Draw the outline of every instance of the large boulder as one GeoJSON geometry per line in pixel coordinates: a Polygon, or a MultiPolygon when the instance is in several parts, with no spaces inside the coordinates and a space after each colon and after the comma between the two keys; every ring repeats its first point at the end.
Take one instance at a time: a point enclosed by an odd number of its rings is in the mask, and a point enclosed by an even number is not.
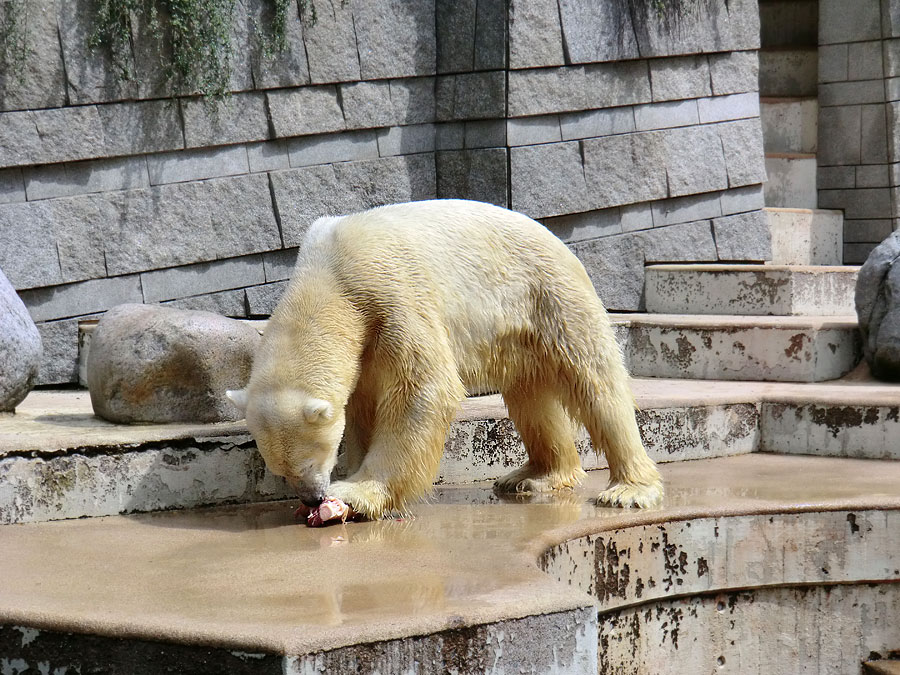
{"type": "Polygon", "coordinates": [[[94,412],[107,420],[120,423],[213,422],[238,420],[242,416],[224,395],[226,390],[243,388],[249,379],[253,355],[260,339],[259,333],[250,325],[209,312],[182,310],[155,305],[125,304],[111,309],[102,317],[91,335],[87,366],[87,380],[94,412]]]}
{"type": "Polygon", "coordinates": [[[42,342],[37,328],[23,303],[1,269],[0,271],[0,412],[14,412],[15,407],[25,398],[34,385],[37,378],[42,356],[42,342]]]}
{"type": "Polygon", "coordinates": [[[896,231],[873,250],[858,274],[855,300],[860,329],[863,337],[864,354],[873,375],[877,378],[889,381],[900,381],[900,231],[896,231]]]}

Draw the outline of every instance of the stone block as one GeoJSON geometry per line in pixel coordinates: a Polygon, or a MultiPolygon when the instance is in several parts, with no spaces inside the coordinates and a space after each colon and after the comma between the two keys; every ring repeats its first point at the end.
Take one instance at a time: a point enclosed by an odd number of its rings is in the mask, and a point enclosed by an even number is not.
{"type": "Polygon", "coordinates": [[[353,4],[354,26],[358,45],[361,79],[366,80],[435,74],[436,69],[435,14],[435,0],[422,0],[410,3],[403,0],[385,0],[375,3],[364,2],[353,4]]]}
{"type": "Polygon", "coordinates": [[[104,133],[96,106],[80,106],[43,110],[0,113],[0,167],[69,161],[102,156],[104,152],[104,133]]]}
{"type": "Polygon", "coordinates": [[[860,147],[861,156],[866,163],[888,162],[888,146],[887,115],[886,106],[878,104],[861,106],[860,115],[861,132],[860,147]]]}
{"type": "Polygon", "coordinates": [[[722,215],[722,210],[719,193],[714,192],[658,201],[651,203],[652,221],[654,227],[662,227],[670,225],[710,219],[722,215]]]}
{"type": "Polygon", "coordinates": [[[124,305],[107,312],[94,329],[87,364],[87,376],[93,411],[102,418],[118,423],[216,422],[240,419],[242,415],[225,397],[225,390],[243,388],[249,379],[253,355],[260,341],[259,332],[247,324],[210,313],[180,310],[162,306],[124,305]]]}
{"type": "Polygon", "coordinates": [[[37,131],[33,117],[33,113],[29,111],[0,113],[0,168],[7,167],[13,167],[43,162],[43,153],[41,139],[37,131]]]}
{"type": "Polygon", "coordinates": [[[474,51],[476,28],[477,0],[435,0],[436,67],[438,74],[470,71],[474,69],[474,51]]]}
{"type": "Polygon", "coordinates": [[[873,80],[824,83],[819,85],[818,92],[819,106],[840,106],[873,103],[881,103],[885,101],[885,92],[884,81],[880,80],[873,80]]]}
{"type": "Polygon", "coordinates": [[[619,208],[621,226],[623,232],[631,232],[653,228],[652,203],[644,203],[642,204],[630,204],[619,208]]]}
{"type": "Polygon", "coordinates": [[[737,187],[765,182],[766,176],[761,125],[759,119],[750,119],[741,121],[720,123],[714,126],[718,133],[721,140],[727,171],[728,187],[737,187]]]}
{"type": "Polygon", "coordinates": [[[816,182],[817,167],[815,157],[806,155],[775,155],[766,155],[765,162],[767,181],[764,187],[766,204],[773,207],[790,208],[813,209],[818,206],[816,182]]]}
{"type": "Polygon", "coordinates": [[[759,53],[759,91],[763,97],[815,97],[818,89],[818,79],[817,75],[818,59],[816,47],[799,47],[774,50],[764,50],[759,53]]]}
{"type": "Polygon", "coordinates": [[[886,39],[882,41],[883,49],[882,53],[884,73],[885,77],[895,77],[900,76],[900,39],[895,38],[893,39],[886,39]]]}
{"type": "Polygon", "coordinates": [[[722,95],[757,91],[759,87],[759,59],[756,51],[738,51],[721,54],[708,54],[712,93],[717,96],[722,95]]]}
{"type": "Polygon", "coordinates": [[[729,182],[730,173],[722,147],[723,144],[714,126],[698,126],[670,130],[663,135],[665,152],[665,165],[668,181],[668,196],[678,196],[723,189],[736,186],[729,182]]]}
{"type": "Polygon", "coordinates": [[[777,265],[841,265],[840,251],[842,222],[841,212],[812,209],[766,208],[772,245],[772,262],[777,265]]]}
{"type": "Polygon", "coordinates": [[[863,342],[864,354],[874,376],[887,381],[900,382],[900,266],[897,262],[900,257],[900,233],[895,232],[875,248],[859,271],[856,289],[855,302],[863,342]]]}
{"type": "Polygon", "coordinates": [[[753,1],[725,2],[721,0],[714,0],[710,2],[691,6],[682,16],[677,16],[677,9],[671,12],[659,9],[651,4],[633,6],[634,11],[633,18],[635,30],[641,56],[649,57],[758,49],[760,31],[758,7],[753,1]]]}
{"type": "Polygon", "coordinates": [[[230,290],[192,296],[160,303],[164,306],[182,310],[200,311],[211,312],[223,316],[234,318],[245,318],[249,316],[245,291],[241,288],[237,290],[230,290]]]}
{"type": "Polygon", "coordinates": [[[511,69],[518,69],[534,67],[559,66],[565,63],[563,51],[563,40],[559,9],[555,0],[520,0],[509,6],[509,64],[511,69]]]}
{"type": "Polygon", "coordinates": [[[586,86],[585,73],[583,67],[569,67],[518,71],[511,71],[508,77],[509,95],[508,108],[510,117],[516,117],[583,110],[589,107],[606,107],[602,105],[588,105],[586,95],[586,86]]]}
{"type": "Polygon", "coordinates": [[[42,345],[40,335],[26,308],[2,270],[0,270],[0,315],[3,319],[0,323],[0,413],[14,412],[15,408],[27,395],[35,385],[42,357],[42,345]]]}
{"type": "Polygon", "coordinates": [[[336,86],[317,86],[266,92],[273,131],[276,137],[288,137],[336,131],[345,129],[344,116],[338,99],[336,86]]]}
{"type": "Polygon", "coordinates": [[[559,8],[565,51],[570,63],[591,63],[632,59],[640,56],[632,22],[631,13],[625,3],[609,2],[594,2],[590,0],[559,0],[559,8]]]}
{"type": "Polygon", "coordinates": [[[378,142],[375,130],[366,130],[324,135],[319,135],[288,140],[287,147],[292,168],[337,162],[377,158],[379,154],[378,149],[378,142]]]}
{"type": "Polygon", "coordinates": [[[421,154],[333,164],[270,173],[273,193],[283,232],[284,246],[298,246],[311,222],[322,215],[340,215],[363,210],[385,204],[434,198],[436,194],[436,183],[433,157],[429,154],[421,154]]]}
{"type": "Polygon", "coordinates": [[[825,190],[818,190],[818,206],[825,209],[843,209],[845,218],[852,219],[875,219],[890,218],[892,213],[891,200],[891,193],[889,188],[871,188],[867,189],[825,190]]]}
{"type": "Polygon", "coordinates": [[[250,144],[246,145],[250,172],[255,173],[290,168],[288,141],[278,140],[250,144]]]}
{"type": "Polygon", "coordinates": [[[552,142],[558,142],[562,140],[559,115],[550,115],[525,118],[511,119],[507,121],[506,129],[507,141],[510,146],[528,145],[552,142]]]}
{"type": "Polygon", "coordinates": [[[280,52],[271,41],[274,13],[274,4],[261,0],[249,2],[248,17],[256,29],[250,41],[250,57],[254,88],[263,89],[302,86],[310,83],[310,77],[306,46],[304,42],[304,25],[299,13],[299,4],[290,2],[285,6],[284,47],[280,52]]]}
{"type": "Polygon", "coordinates": [[[611,311],[641,310],[644,281],[644,254],[637,233],[600,238],[571,244],[570,248],[583,264],[594,287],[604,306],[611,311]]]}
{"type": "Polygon", "coordinates": [[[645,263],[660,262],[716,261],[716,245],[708,219],[690,222],[633,233],[643,251],[645,263]]]}
{"type": "Polygon", "coordinates": [[[390,97],[394,112],[394,119],[397,124],[413,124],[433,122],[436,118],[435,77],[422,77],[393,80],[390,83],[390,97]]]}
{"type": "Polygon", "coordinates": [[[83,162],[43,165],[26,168],[24,174],[26,193],[29,201],[89,193],[150,187],[146,158],[142,156],[84,161],[83,162]]]}
{"type": "Polygon", "coordinates": [[[663,101],[705,97],[712,96],[710,70],[706,55],[693,55],[689,56],[649,60],[650,77],[653,101],[663,101]]]}
{"type": "Polygon", "coordinates": [[[58,286],[31,289],[22,291],[21,296],[34,320],[40,322],[73,317],[104,311],[123,303],[139,303],[143,301],[139,274],[99,279],[95,279],[58,286]]]}
{"type": "MultiPolygon", "coordinates": [[[[6,26],[13,12],[21,12],[21,19],[25,24],[23,43],[26,53],[19,64],[13,64],[7,56],[0,56],[0,110],[38,109],[60,107],[66,104],[66,83],[60,43],[58,22],[59,0],[25,0],[0,4],[0,25],[6,26]]],[[[12,36],[7,32],[4,44],[7,52],[16,48],[10,42],[12,36]]]]}
{"type": "Polygon", "coordinates": [[[316,22],[307,21],[304,31],[304,39],[311,83],[355,82],[361,79],[358,47],[353,17],[353,4],[339,0],[320,0],[316,6],[316,22]]]}
{"type": "Polygon", "coordinates": [[[761,185],[753,185],[751,186],[723,191],[720,196],[721,211],[723,215],[727,215],[760,209],[764,208],[764,193],[761,185]]]}
{"type": "MultiPolygon", "coordinates": [[[[584,67],[584,96],[588,108],[605,108],[651,102],[652,95],[647,61],[626,61],[588,65],[584,67]]],[[[569,110],[576,110],[580,108],[569,108],[569,110]]]]}
{"type": "Polygon", "coordinates": [[[700,119],[702,124],[747,118],[760,117],[760,104],[759,97],[754,91],[749,93],[737,94],[701,99],[697,101],[700,119]]]}
{"type": "Polygon", "coordinates": [[[98,108],[103,133],[103,154],[107,156],[126,155],[166,151],[184,148],[184,137],[178,103],[173,100],[162,100],[104,105],[98,108]]]}
{"type": "Polygon", "coordinates": [[[282,244],[274,214],[267,175],[252,175],[187,183],[172,184],[124,193],[110,193],[109,199],[116,211],[115,219],[116,237],[105,237],[105,258],[109,275],[116,275],[231,257],[280,248],[282,244]]]}
{"type": "Polygon", "coordinates": [[[638,131],[645,131],[664,128],[694,125],[699,123],[697,100],[692,99],[682,101],[663,103],[656,103],[634,106],[634,114],[635,126],[638,131]]]}
{"type": "Polygon", "coordinates": [[[388,81],[380,82],[361,82],[344,84],[340,86],[340,94],[346,125],[348,129],[362,128],[366,129],[371,128],[389,126],[395,123],[394,109],[391,99],[391,86],[388,81]]]}
{"type": "Polygon", "coordinates": [[[629,107],[595,110],[560,115],[559,123],[562,136],[562,140],[582,139],[631,132],[635,130],[634,110],[629,107]]]}
{"type": "Polygon", "coordinates": [[[474,58],[474,70],[484,70],[507,69],[508,20],[507,5],[506,0],[477,0],[474,58]]]}
{"type": "Polygon", "coordinates": [[[820,108],[818,119],[818,132],[817,155],[818,162],[823,166],[836,165],[854,165],[860,163],[862,111],[861,106],[842,106],[834,107],[820,108]]]}
{"type": "Polygon", "coordinates": [[[61,283],[63,282],[57,246],[47,203],[34,204],[22,203],[0,205],[0,267],[15,288],[22,289],[61,283]]]}
{"type": "Polygon", "coordinates": [[[666,170],[667,160],[664,134],[660,132],[646,132],[589,139],[582,142],[584,157],[584,174],[588,190],[588,208],[570,209],[570,212],[609,207],[664,198],[668,196],[666,170]]]}
{"type": "Polygon", "coordinates": [[[844,222],[843,233],[843,241],[849,243],[879,243],[892,234],[892,221],[888,219],[882,219],[880,220],[853,220],[844,222]]]}
{"type": "Polygon", "coordinates": [[[837,82],[847,81],[849,78],[849,44],[835,44],[833,45],[821,45],[818,49],[818,78],[820,83],[837,82]]]}
{"type": "Polygon", "coordinates": [[[298,250],[295,246],[294,248],[283,249],[267,252],[263,254],[263,260],[265,276],[265,281],[269,283],[276,281],[280,281],[290,279],[297,259],[298,250]]]}
{"type": "Polygon", "coordinates": [[[506,146],[507,142],[506,137],[506,123],[502,120],[487,120],[465,122],[464,141],[465,148],[482,148],[501,147],[506,146]]]}
{"type": "MultiPolygon", "coordinates": [[[[510,148],[510,159],[511,208],[535,218],[542,218],[590,210],[595,199],[589,194],[586,179],[586,166],[582,166],[582,156],[578,141],[510,148]]],[[[623,137],[609,137],[617,139],[623,137]]]]}
{"type": "Polygon", "coordinates": [[[250,173],[247,152],[243,145],[220,148],[206,148],[148,155],[146,159],[151,185],[201,180],[250,173]]]}
{"type": "Polygon", "coordinates": [[[143,294],[143,302],[152,303],[244,287],[266,282],[262,256],[257,254],[242,257],[152,271],[141,273],[140,282],[143,294]]]}
{"type": "Polygon", "coordinates": [[[465,146],[465,131],[466,123],[458,122],[452,123],[443,123],[435,125],[435,146],[436,150],[452,150],[463,149],[465,146]]]}
{"type": "Polygon", "coordinates": [[[715,244],[719,261],[761,261],[770,260],[772,251],[770,232],[766,214],[762,209],[713,219],[713,227],[715,244]]]}
{"type": "Polygon", "coordinates": [[[268,140],[269,136],[268,118],[265,97],[262,93],[237,93],[222,101],[212,103],[202,99],[180,99],[184,130],[185,147],[190,148],[268,140]]]}
{"type": "Polygon", "coordinates": [[[817,189],[830,189],[851,188],[855,187],[855,166],[832,166],[830,167],[822,166],[817,168],[817,189]]]}
{"type": "Polygon", "coordinates": [[[377,132],[377,142],[378,154],[383,157],[429,152],[435,150],[435,124],[421,124],[416,125],[394,127],[377,132]]]}
{"type": "Polygon", "coordinates": [[[267,317],[272,314],[277,304],[283,295],[288,285],[288,281],[280,281],[278,282],[248,287],[246,293],[249,316],[256,317],[264,316],[267,317]]]}
{"type": "Polygon", "coordinates": [[[21,168],[16,168],[0,169],[0,204],[22,202],[26,200],[26,194],[23,174],[21,168]]]}
{"type": "MultiPolygon", "coordinates": [[[[123,80],[107,49],[90,50],[87,43],[94,30],[96,6],[86,0],[61,0],[59,5],[58,28],[64,66],[69,104],[73,105],[129,99],[137,96],[137,82],[133,80],[123,80]]],[[[129,52],[125,57],[124,67],[134,73],[136,65],[133,53],[129,52]]]]}
{"type": "Polygon", "coordinates": [[[504,148],[489,148],[438,152],[435,156],[437,192],[438,198],[454,198],[469,199],[491,203],[504,207],[508,206],[507,188],[508,182],[508,151],[504,148]]]}
{"type": "Polygon", "coordinates": [[[839,0],[821,0],[819,7],[819,44],[824,44],[856,42],[871,40],[877,40],[881,38],[881,6],[873,2],[848,4],[839,0]]]}
{"type": "Polygon", "coordinates": [[[890,78],[886,78],[884,82],[886,94],[886,100],[891,102],[900,100],[900,77],[894,77],[890,78]]]}
{"type": "Polygon", "coordinates": [[[542,221],[546,227],[564,242],[569,243],[622,234],[621,213],[621,207],[615,207],[609,209],[597,210],[574,214],[547,218],[542,221]]]}
{"type": "Polygon", "coordinates": [[[37,324],[43,346],[43,356],[38,375],[36,385],[52,385],[78,383],[78,323],[88,316],[80,318],[46,322],[37,324]]]}
{"type": "Polygon", "coordinates": [[[850,265],[863,265],[877,245],[876,243],[843,243],[843,264],[850,265]]]}
{"type": "Polygon", "coordinates": [[[848,44],[848,80],[869,80],[880,79],[884,77],[884,71],[882,53],[882,42],[876,41],[848,44]]]}
{"type": "Polygon", "coordinates": [[[760,102],[759,108],[765,142],[765,151],[771,153],[803,153],[814,154],[817,150],[818,116],[818,107],[816,99],[800,99],[776,100],[770,99],[760,102]]]}
{"type": "Polygon", "coordinates": [[[436,100],[436,120],[441,121],[466,120],[472,119],[499,118],[506,116],[506,71],[493,71],[442,76],[437,79],[435,96],[436,100]]]}
{"type": "Polygon", "coordinates": [[[862,165],[855,167],[856,171],[856,182],[855,186],[861,188],[867,188],[888,187],[890,184],[889,168],[887,164],[875,164],[871,165],[862,165]]]}

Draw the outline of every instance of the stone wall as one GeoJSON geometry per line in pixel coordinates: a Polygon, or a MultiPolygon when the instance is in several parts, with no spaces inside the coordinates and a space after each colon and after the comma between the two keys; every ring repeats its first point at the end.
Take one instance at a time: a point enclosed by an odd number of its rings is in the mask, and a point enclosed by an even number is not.
{"type": "Polygon", "coordinates": [[[648,0],[416,0],[316,0],[318,23],[289,22],[288,51],[270,62],[249,30],[262,14],[265,0],[238,1],[231,98],[215,109],[198,97],[167,91],[138,39],[134,41],[136,82],[120,82],[104,54],[86,49],[94,0],[29,0],[33,40],[23,86],[0,78],[0,262],[41,329],[46,354],[41,383],[77,381],[77,323],[122,302],[160,302],[241,317],[268,316],[284,287],[299,243],[311,219],[386,203],[438,197],[464,197],[509,206],[544,222],[581,257],[609,309],[641,309],[644,263],[667,261],[764,260],[769,252],[761,185],[765,178],[757,88],[759,20],[756,0],[710,0],[688,4],[684,15],[659,15],[648,0]]]}
{"type": "Polygon", "coordinates": [[[819,110],[818,169],[818,203],[821,208],[844,209],[844,263],[861,264],[874,247],[897,228],[900,146],[900,3],[895,0],[870,0],[849,4],[840,0],[820,0],[819,39],[819,110]]]}

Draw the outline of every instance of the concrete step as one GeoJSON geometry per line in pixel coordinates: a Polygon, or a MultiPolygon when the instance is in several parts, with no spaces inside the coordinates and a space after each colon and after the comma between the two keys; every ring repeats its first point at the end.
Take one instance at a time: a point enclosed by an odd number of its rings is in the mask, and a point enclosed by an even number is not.
{"type": "Polygon", "coordinates": [[[808,97],[817,95],[818,81],[818,55],[816,46],[785,47],[761,49],[759,53],[759,92],[762,97],[808,97]]]}
{"type": "Polygon", "coordinates": [[[874,660],[866,661],[863,665],[863,675],[900,675],[900,659],[885,659],[883,660],[874,660]]]}
{"type": "Polygon", "coordinates": [[[842,261],[843,213],[839,211],[818,209],[778,208],[767,207],[766,210],[772,243],[772,263],[779,265],[807,265],[840,266],[842,261]]]}
{"type": "Polygon", "coordinates": [[[817,99],[812,97],[802,98],[760,98],[760,114],[763,131],[763,145],[766,153],[799,153],[814,154],[817,149],[817,124],[818,106],[817,99]]]}
{"type": "Polygon", "coordinates": [[[774,153],[766,152],[765,159],[767,181],[764,186],[764,200],[767,207],[813,209],[817,207],[817,192],[816,177],[817,165],[815,155],[806,153],[774,153]]]}
{"type": "MultiPolygon", "coordinates": [[[[370,673],[417,672],[425,674],[480,671],[517,672],[524,663],[530,672],[598,673],[598,652],[629,672],[680,673],[709,672],[722,653],[743,672],[799,673],[814,654],[831,654],[857,664],[893,645],[891,613],[898,609],[900,463],[821,458],[749,455],[662,466],[667,495],[660,509],[626,511],[595,506],[590,500],[606,485],[607,472],[593,472],[579,490],[535,498],[497,499],[488,485],[441,487],[431,502],[415,506],[410,518],[309,529],[294,523],[291,504],[281,503],[0,527],[0,660],[12,672],[370,673]],[[783,631],[810,624],[812,638],[820,640],[821,620],[844,640],[840,650],[815,649],[817,642],[784,641],[783,631]],[[763,617],[744,617],[744,605],[774,586],[780,594],[794,588],[805,608],[798,623],[795,602],[756,602],[763,617]],[[745,649],[747,625],[775,627],[745,649]],[[671,648],[673,620],[684,644],[702,644],[701,650],[671,648]],[[782,670],[765,669],[749,659],[777,659],[788,657],[782,670]],[[622,610],[647,615],[646,622],[616,621],[622,610]],[[669,600],[682,604],[655,612],[655,604],[669,600]],[[699,615],[690,610],[705,598],[711,600],[699,615]],[[739,588],[741,597],[721,596],[739,588]],[[816,605],[829,592],[828,605],[816,605]]],[[[848,667],[816,657],[816,672],[852,672],[848,667]]]]}
{"type": "Polygon", "coordinates": [[[648,312],[668,314],[705,314],[823,316],[853,315],[855,311],[854,296],[858,267],[814,266],[694,264],[649,265],[645,270],[645,304],[648,312]]]}
{"type": "Polygon", "coordinates": [[[853,369],[860,360],[861,350],[856,317],[811,317],[639,314],[625,315],[611,315],[619,326],[628,327],[628,336],[624,351],[633,376],[725,380],[751,380],[793,382],[819,382],[838,378],[853,369]]]}

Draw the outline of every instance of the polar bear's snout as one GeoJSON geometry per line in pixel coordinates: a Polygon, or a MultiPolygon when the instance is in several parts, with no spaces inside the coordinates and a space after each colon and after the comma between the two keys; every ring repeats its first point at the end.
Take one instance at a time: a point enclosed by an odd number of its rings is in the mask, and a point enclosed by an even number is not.
{"type": "Polygon", "coordinates": [[[326,493],[329,482],[328,478],[317,477],[310,481],[305,480],[291,476],[287,476],[286,479],[288,483],[298,496],[303,504],[310,508],[315,508],[319,506],[326,497],[326,493]]]}

